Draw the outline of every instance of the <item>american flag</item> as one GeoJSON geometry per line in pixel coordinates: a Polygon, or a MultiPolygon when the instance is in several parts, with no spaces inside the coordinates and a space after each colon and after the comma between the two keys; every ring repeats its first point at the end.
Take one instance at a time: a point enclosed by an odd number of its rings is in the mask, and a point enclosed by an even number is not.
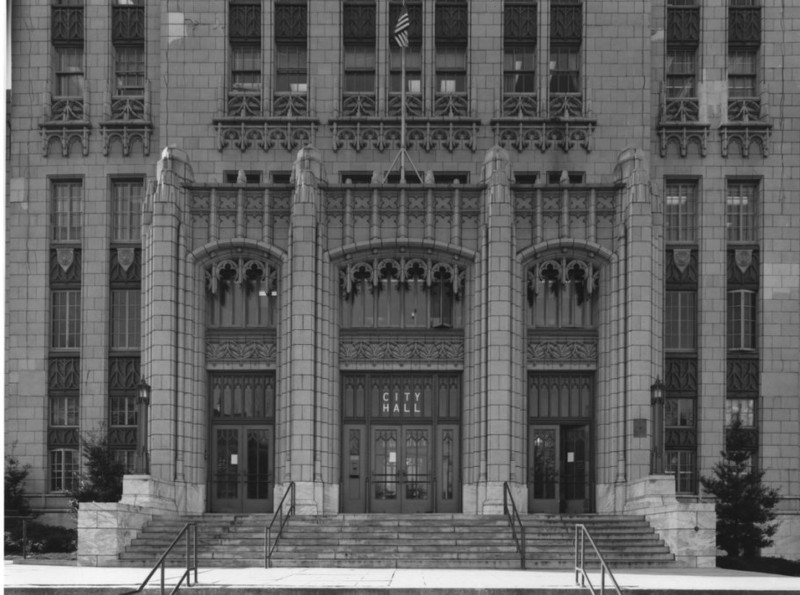
{"type": "Polygon", "coordinates": [[[408,32],[410,25],[408,12],[404,2],[403,11],[400,15],[395,26],[394,35],[395,40],[398,46],[405,48],[409,47],[408,36],[408,32]]]}

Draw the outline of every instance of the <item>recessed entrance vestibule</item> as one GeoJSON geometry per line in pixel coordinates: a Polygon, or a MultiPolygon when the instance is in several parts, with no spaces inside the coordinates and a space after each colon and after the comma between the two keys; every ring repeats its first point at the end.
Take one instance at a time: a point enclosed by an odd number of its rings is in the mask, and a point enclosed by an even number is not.
{"type": "Polygon", "coordinates": [[[211,512],[242,513],[264,513],[273,511],[274,465],[274,430],[275,376],[273,372],[252,373],[216,372],[209,375],[210,390],[209,473],[209,500],[211,512]]]}
{"type": "Polygon", "coordinates": [[[408,374],[374,372],[342,374],[343,413],[342,512],[400,513],[455,512],[460,511],[460,419],[461,377],[459,373],[408,374]]]}
{"type": "Polygon", "coordinates": [[[528,382],[529,423],[528,430],[528,509],[534,513],[583,513],[593,511],[593,452],[591,438],[591,427],[594,387],[594,373],[575,373],[571,374],[530,372],[528,382]]]}

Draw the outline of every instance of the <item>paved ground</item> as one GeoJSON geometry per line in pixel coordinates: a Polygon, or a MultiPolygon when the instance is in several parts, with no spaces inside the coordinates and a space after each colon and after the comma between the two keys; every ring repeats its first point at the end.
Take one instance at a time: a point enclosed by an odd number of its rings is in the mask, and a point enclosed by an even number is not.
{"type": "MultiPolygon", "coordinates": [[[[200,587],[229,586],[234,590],[251,587],[276,591],[302,589],[330,589],[355,590],[360,589],[483,590],[487,592],[500,589],[523,590],[534,588],[550,591],[575,590],[574,574],[570,571],[373,569],[277,568],[271,569],[242,568],[238,569],[201,569],[198,575],[200,587]]],[[[621,589],[657,592],[685,590],[723,593],[735,592],[748,593],[768,591],[775,593],[800,592],[800,578],[714,569],[698,569],[662,570],[621,570],[615,574],[621,589]]],[[[140,568],[90,568],[65,565],[18,564],[5,560],[3,583],[5,588],[14,591],[20,588],[63,587],[65,592],[80,586],[102,588],[137,588],[149,570],[140,568]]],[[[167,569],[166,584],[174,584],[181,570],[167,569]]],[[[599,585],[599,577],[592,580],[599,585]]]]}

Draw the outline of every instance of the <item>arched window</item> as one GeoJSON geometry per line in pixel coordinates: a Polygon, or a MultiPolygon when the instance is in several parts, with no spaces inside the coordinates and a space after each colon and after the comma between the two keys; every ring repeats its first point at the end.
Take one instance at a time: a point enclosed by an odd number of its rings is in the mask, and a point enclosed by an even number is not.
{"type": "Polygon", "coordinates": [[[599,273],[592,264],[579,260],[560,259],[543,261],[536,264],[528,270],[528,326],[532,328],[596,328],[599,273]]]}
{"type": "Polygon", "coordinates": [[[463,328],[463,303],[462,299],[465,271],[454,264],[418,258],[400,259],[387,258],[350,264],[340,269],[341,325],[346,328],[463,328]]]}
{"type": "Polygon", "coordinates": [[[267,262],[255,259],[247,260],[241,258],[221,260],[207,267],[205,273],[207,301],[207,323],[209,328],[265,328],[274,327],[276,322],[277,286],[277,270],[267,262]]]}

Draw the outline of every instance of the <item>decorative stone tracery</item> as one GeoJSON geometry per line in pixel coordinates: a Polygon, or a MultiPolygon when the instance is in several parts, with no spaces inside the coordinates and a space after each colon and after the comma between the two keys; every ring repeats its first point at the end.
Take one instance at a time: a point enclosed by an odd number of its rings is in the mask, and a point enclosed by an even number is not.
{"type": "Polygon", "coordinates": [[[596,270],[593,263],[577,259],[570,260],[566,258],[545,260],[535,264],[529,269],[527,278],[529,303],[533,301],[535,295],[538,295],[542,287],[546,284],[554,291],[573,283],[582,298],[587,300],[591,299],[599,284],[599,270],[596,270]]]}
{"type": "Polygon", "coordinates": [[[217,294],[221,283],[234,283],[238,285],[245,283],[259,283],[267,281],[268,291],[277,291],[277,269],[267,262],[262,260],[254,259],[247,260],[243,258],[226,258],[218,261],[208,266],[205,271],[206,288],[210,293],[217,294]]]}
{"type": "Polygon", "coordinates": [[[453,295],[458,296],[462,291],[465,280],[465,270],[454,264],[413,257],[396,259],[388,258],[350,263],[340,269],[340,284],[345,295],[349,296],[353,294],[357,286],[365,281],[374,289],[379,288],[382,281],[396,280],[402,285],[411,280],[424,280],[426,287],[430,288],[432,284],[442,282],[452,284],[453,295]]]}

